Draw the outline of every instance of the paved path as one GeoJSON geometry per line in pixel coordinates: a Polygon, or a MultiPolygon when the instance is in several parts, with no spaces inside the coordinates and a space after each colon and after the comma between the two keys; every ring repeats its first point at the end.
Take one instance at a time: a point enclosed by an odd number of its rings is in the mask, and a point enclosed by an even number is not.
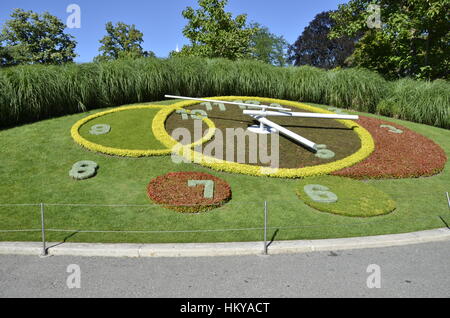
{"type": "Polygon", "coordinates": [[[43,258],[35,256],[11,255],[0,255],[0,297],[450,297],[450,241],[391,247],[335,251],[309,252],[305,253],[267,256],[250,255],[246,256],[170,258],[117,258],[58,256],[43,258]],[[73,272],[67,274],[67,269],[70,264],[77,264],[81,271],[80,280],[81,288],[68,289],[66,280],[73,272]],[[371,263],[380,266],[381,288],[367,288],[367,279],[373,272],[367,273],[367,268],[371,263]]]}

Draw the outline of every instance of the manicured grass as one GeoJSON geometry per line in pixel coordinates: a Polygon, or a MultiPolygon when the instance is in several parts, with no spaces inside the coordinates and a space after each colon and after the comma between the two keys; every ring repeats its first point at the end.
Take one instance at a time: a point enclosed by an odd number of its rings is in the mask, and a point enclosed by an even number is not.
{"type": "Polygon", "coordinates": [[[152,149],[162,149],[166,148],[153,136],[151,129],[153,117],[160,109],[131,109],[119,112],[107,114],[93,119],[82,125],[79,131],[81,136],[94,143],[109,147],[127,149],[145,150],[152,149]],[[107,124],[111,126],[111,130],[108,134],[94,135],[89,133],[92,126],[97,124],[107,124]]]}
{"type": "Polygon", "coordinates": [[[395,202],[387,195],[378,189],[366,183],[348,178],[333,176],[319,176],[315,177],[310,177],[299,181],[297,187],[297,195],[308,205],[320,211],[327,212],[340,215],[356,217],[368,217],[386,214],[392,212],[395,208],[395,202]]]}
{"type": "MultiPolygon", "coordinates": [[[[310,239],[400,233],[442,227],[450,223],[445,191],[449,191],[450,171],[448,162],[441,174],[432,177],[408,179],[372,180],[366,182],[384,192],[396,201],[397,207],[393,213],[369,218],[350,217],[318,212],[299,200],[295,192],[299,180],[292,180],[224,173],[193,164],[172,162],[170,156],[139,158],[121,158],[94,153],[76,145],[70,135],[70,129],[75,122],[96,111],[86,112],[0,131],[1,158],[0,173],[0,203],[40,203],[127,204],[151,204],[146,192],[146,187],[151,179],[169,172],[178,171],[197,171],[210,173],[228,182],[232,190],[232,200],[220,208],[201,214],[183,214],[156,206],[138,207],[126,207],[46,206],[47,240],[52,241],[107,242],[183,242],[250,241],[262,239],[263,213],[264,200],[268,200],[269,225],[270,229],[269,238],[282,239],[310,239]],[[93,160],[99,164],[98,174],[93,178],[77,182],[67,175],[73,164],[80,160],[93,160]],[[76,233],[77,230],[184,231],[179,232],[129,233],[76,233]],[[66,229],[68,232],[55,232],[50,229],[66,229]],[[204,232],[188,232],[194,230],[209,230],[204,232]],[[224,228],[228,231],[214,231],[224,228]]],[[[39,207],[2,207],[0,209],[0,229],[40,229],[39,207]]],[[[420,124],[383,118],[398,123],[430,138],[440,145],[450,157],[450,131],[420,124]]],[[[40,240],[40,232],[21,232],[17,233],[0,233],[0,240],[40,240]]]]}

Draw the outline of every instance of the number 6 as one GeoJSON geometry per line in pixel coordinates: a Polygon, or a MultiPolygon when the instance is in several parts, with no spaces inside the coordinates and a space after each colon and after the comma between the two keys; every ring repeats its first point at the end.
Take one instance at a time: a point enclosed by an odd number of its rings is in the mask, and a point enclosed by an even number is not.
{"type": "Polygon", "coordinates": [[[304,186],[304,191],[313,201],[321,203],[333,203],[337,202],[338,198],[336,194],[330,191],[328,187],[322,185],[316,184],[310,184],[304,186]]]}

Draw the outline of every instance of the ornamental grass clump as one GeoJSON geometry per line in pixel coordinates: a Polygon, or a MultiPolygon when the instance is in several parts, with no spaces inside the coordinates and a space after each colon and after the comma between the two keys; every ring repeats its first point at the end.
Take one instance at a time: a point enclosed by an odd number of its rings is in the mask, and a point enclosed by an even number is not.
{"type": "Polygon", "coordinates": [[[436,80],[432,82],[426,81],[418,81],[410,79],[402,79],[392,84],[392,93],[377,106],[377,112],[383,115],[388,116],[395,117],[406,120],[449,129],[450,127],[450,85],[447,81],[441,80],[436,80]]]}
{"type": "Polygon", "coordinates": [[[211,89],[208,84],[207,69],[207,65],[206,60],[198,57],[175,57],[165,61],[162,67],[166,67],[169,72],[166,78],[169,85],[168,90],[164,91],[163,94],[179,95],[184,96],[208,96],[211,89]]]}
{"type": "Polygon", "coordinates": [[[327,76],[327,72],[325,70],[309,66],[302,66],[298,67],[288,67],[286,71],[288,75],[288,81],[285,83],[286,89],[285,88],[286,99],[300,101],[318,103],[326,103],[326,94],[329,83],[327,76]]]}
{"type": "Polygon", "coordinates": [[[235,62],[232,75],[233,75],[234,83],[233,91],[225,92],[222,95],[260,96],[272,98],[281,98],[285,95],[286,83],[287,82],[286,73],[284,69],[272,66],[259,61],[243,60],[235,62]]]}
{"type": "Polygon", "coordinates": [[[6,127],[79,112],[83,112],[93,108],[104,107],[109,104],[99,102],[96,79],[98,74],[98,66],[92,62],[84,64],[67,64],[62,66],[46,65],[26,65],[7,68],[0,71],[0,126],[6,127]]]}
{"type": "Polygon", "coordinates": [[[29,65],[27,66],[19,66],[2,70],[0,79],[1,83],[1,103],[0,107],[1,115],[1,126],[8,126],[16,124],[36,121],[54,116],[58,116],[85,110],[72,94],[75,91],[79,91],[78,83],[74,82],[70,76],[66,76],[74,69],[69,69],[65,67],[37,65],[29,65]]]}
{"type": "Polygon", "coordinates": [[[377,105],[386,95],[388,91],[388,83],[381,76],[374,72],[364,69],[352,68],[350,69],[344,69],[332,70],[327,72],[326,98],[325,103],[334,106],[344,108],[348,108],[360,111],[372,113],[375,111],[377,105]]]}
{"type": "Polygon", "coordinates": [[[164,99],[164,95],[177,89],[180,85],[180,77],[182,82],[189,82],[189,79],[183,77],[183,70],[179,69],[177,73],[177,67],[172,67],[171,63],[162,59],[150,58],[132,60],[128,59],[123,59],[101,63],[95,63],[98,69],[94,76],[95,82],[94,84],[98,91],[98,104],[111,106],[142,102],[145,102],[164,99]]]}
{"type": "Polygon", "coordinates": [[[256,96],[325,104],[338,107],[373,113],[378,112],[386,115],[445,128],[450,128],[449,106],[450,102],[450,84],[442,79],[431,82],[416,81],[405,79],[394,82],[388,82],[375,72],[359,68],[341,69],[327,71],[309,66],[293,67],[278,67],[252,60],[241,60],[211,59],[196,57],[175,57],[168,59],[149,58],[131,59],[123,59],[98,63],[68,64],[59,66],[51,65],[23,65],[0,69],[0,127],[6,127],[98,108],[110,107],[133,103],[163,100],[165,94],[202,97],[209,96],[256,96]]]}

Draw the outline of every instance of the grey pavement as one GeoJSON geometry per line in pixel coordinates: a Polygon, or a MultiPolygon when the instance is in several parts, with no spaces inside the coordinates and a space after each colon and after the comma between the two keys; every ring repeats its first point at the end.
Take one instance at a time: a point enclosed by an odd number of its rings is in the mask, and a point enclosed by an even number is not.
{"type": "Polygon", "coordinates": [[[17,255],[0,255],[0,297],[263,297],[450,297],[450,241],[442,241],[401,246],[337,251],[319,251],[294,254],[283,254],[267,256],[254,255],[238,256],[151,258],[52,256],[41,258],[37,256],[17,255]],[[380,267],[381,288],[367,288],[367,281],[372,272],[367,273],[368,265],[375,264],[380,267]],[[80,288],[68,288],[66,283],[73,273],[66,270],[71,263],[80,267],[80,288]]]}

